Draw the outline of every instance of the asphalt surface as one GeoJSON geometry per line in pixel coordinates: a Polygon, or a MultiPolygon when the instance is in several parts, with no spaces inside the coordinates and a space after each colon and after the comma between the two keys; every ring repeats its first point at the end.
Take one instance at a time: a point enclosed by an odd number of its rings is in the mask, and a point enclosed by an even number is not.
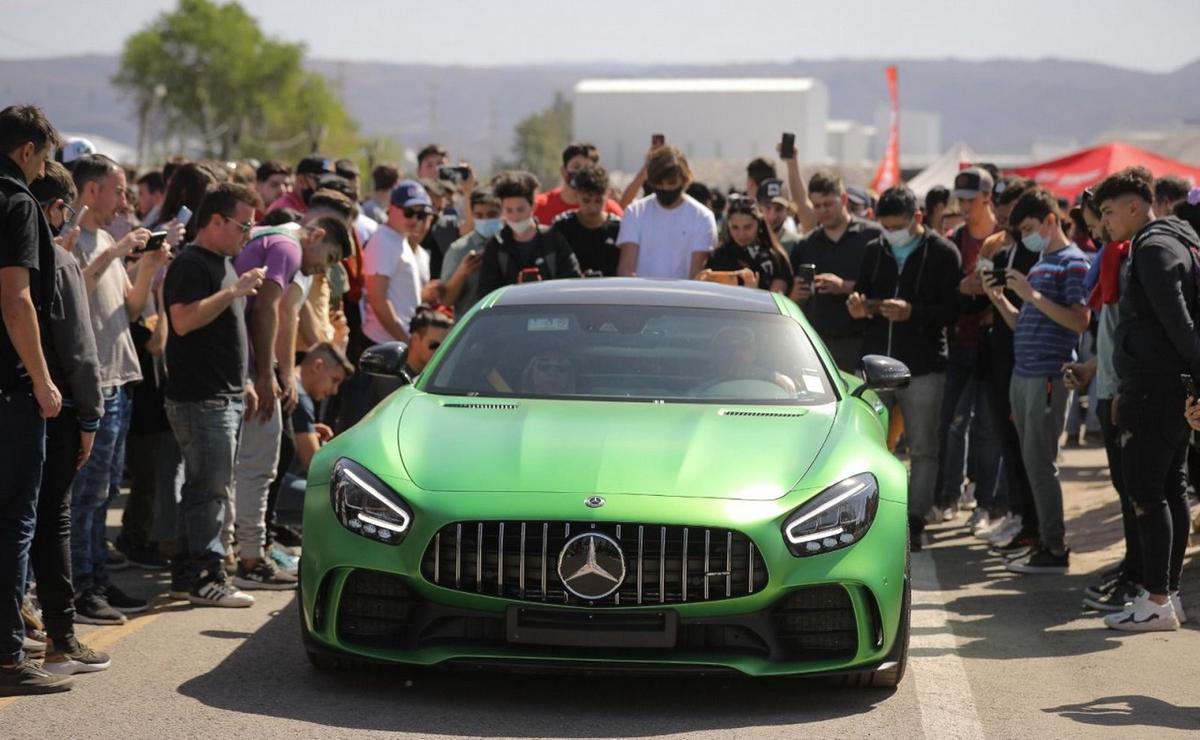
{"type": "MultiPolygon", "coordinates": [[[[255,607],[242,610],[194,609],[178,602],[157,602],[155,610],[121,627],[80,627],[84,642],[113,654],[112,669],[78,677],[71,693],[0,700],[0,736],[14,738],[103,738],[510,737],[636,737],[941,738],[1198,737],[1200,724],[1200,565],[1192,548],[1183,588],[1185,604],[1193,605],[1194,621],[1177,633],[1133,635],[1105,631],[1097,615],[1080,610],[1080,599],[1094,572],[1120,556],[1119,513],[1098,448],[1067,451],[1063,468],[1073,569],[1068,577],[1009,575],[962,526],[965,517],[932,529],[932,543],[914,559],[914,624],[908,674],[898,690],[840,690],[818,681],[680,678],[554,677],[476,673],[406,673],[388,670],[324,674],[311,668],[300,645],[293,594],[259,591],[255,607]]],[[[114,575],[125,590],[142,596],[166,591],[163,576],[130,569],[114,575]]]]}

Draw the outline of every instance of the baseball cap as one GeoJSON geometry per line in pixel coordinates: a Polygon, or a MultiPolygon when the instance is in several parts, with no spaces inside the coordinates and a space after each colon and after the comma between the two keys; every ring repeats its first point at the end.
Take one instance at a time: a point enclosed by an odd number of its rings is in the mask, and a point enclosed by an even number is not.
{"type": "Polygon", "coordinates": [[[774,178],[769,178],[759,182],[757,193],[757,201],[762,204],[771,203],[777,203],[786,207],[791,207],[791,202],[787,196],[786,190],[782,180],[774,178]]]}
{"type": "Polygon", "coordinates": [[[58,161],[65,165],[72,163],[86,155],[94,154],[98,151],[95,146],[90,140],[80,137],[69,137],[63,145],[58,157],[58,161]]]}
{"type": "Polygon", "coordinates": [[[354,161],[349,159],[339,159],[334,163],[336,174],[344,178],[349,179],[358,178],[360,175],[360,169],[354,161]]]}
{"type": "Polygon", "coordinates": [[[403,180],[396,185],[390,193],[390,204],[402,208],[422,206],[432,211],[432,202],[427,192],[421,184],[413,180],[403,180]]]}
{"type": "Polygon", "coordinates": [[[855,186],[846,187],[846,191],[849,202],[858,206],[869,207],[873,204],[871,197],[865,189],[855,186]]]}
{"type": "Polygon", "coordinates": [[[986,170],[976,167],[972,167],[962,171],[955,177],[952,196],[956,198],[973,198],[985,192],[992,192],[994,185],[993,178],[986,170]]]}
{"type": "Polygon", "coordinates": [[[301,160],[296,169],[296,174],[307,175],[335,174],[335,169],[332,160],[318,154],[314,154],[308,156],[301,160]]]}

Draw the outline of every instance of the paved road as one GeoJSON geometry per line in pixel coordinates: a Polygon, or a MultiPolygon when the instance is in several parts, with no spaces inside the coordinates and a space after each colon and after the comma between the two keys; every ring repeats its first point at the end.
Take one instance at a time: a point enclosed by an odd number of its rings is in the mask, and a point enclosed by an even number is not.
{"type": "MultiPolygon", "coordinates": [[[[909,674],[898,691],[840,691],[812,681],[513,677],[499,674],[438,674],[411,681],[389,670],[360,674],[324,674],[311,670],[297,640],[297,618],[291,593],[265,593],[250,610],[202,610],[171,603],[122,627],[82,628],[88,642],[114,654],[111,671],[77,678],[75,691],[55,696],[0,700],[0,736],[16,738],[256,737],[261,738],[424,736],[453,737],[707,737],[1062,738],[1197,737],[1200,723],[1200,563],[1190,562],[1183,589],[1198,618],[1181,632],[1165,635],[1125,635],[1103,630],[1097,616],[1081,613],[1078,604],[1093,572],[1119,555],[1119,516],[1098,449],[1067,452],[1065,470],[1070,539],[1075,552],[1070,577],[1007,575],[977,540],[962,535],[961,523],[934,528],[932,546],[914,560],[914,630],[909,674]]],[[[165,579],[127,570],[117,575],[128,591],[147,594],[166,589],[165,579]]]]}

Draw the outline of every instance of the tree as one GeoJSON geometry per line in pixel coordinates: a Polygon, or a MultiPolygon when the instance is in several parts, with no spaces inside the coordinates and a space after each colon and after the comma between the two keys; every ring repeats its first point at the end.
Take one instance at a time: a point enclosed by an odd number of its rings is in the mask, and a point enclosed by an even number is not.
{"type": "Polygon", "coordinates": [[[561,167],[561,152],[571,140],[573,125],[573,104],[564,97],[561,92],[556,92],[551,106],[520,121],[515,128],[516,140],[514,151],[517,160],[516,165],[535,174],[545,186],[550,187],[558,180],[561,167]]]}
{"type": "Polygon", "coordinates": [[[176,10],[161,15],[126,40],[114,84],[132,97],[144,126],[153,112],[159,115],[164,136],[192,142],[206,155],[227,159],[238,157],[278,157],[293,160],[333,142],[342,146],[357,139],[357,127],[323,77],[303,68],[304,45],[279,42],[264,35],[255,19],[236,2],[218,4],[212,0],[180,0],[176,10]]]}

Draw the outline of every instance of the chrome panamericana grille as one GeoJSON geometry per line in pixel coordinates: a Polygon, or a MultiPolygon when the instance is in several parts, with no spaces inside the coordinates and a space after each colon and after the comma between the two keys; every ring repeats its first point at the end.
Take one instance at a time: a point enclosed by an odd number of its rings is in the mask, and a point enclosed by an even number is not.
{"type": "Polygon", "coordinates": [[[422,576],[431,583],[448,589],[530,602],[601,607],[676,604],[720,600],[757,593],[767,585],[768,575],[765,562],[752,541],[744,534],[729,529],[629,523],[541,521],[471,521],[444,526],[429,543],[422,562],[422,576]],[[570,538],[586,531],[601,532],[618,541],[625,556],[626,578],[614,594],[591,602],[566,591],[557,571],[559,553],[570,538]]]}

